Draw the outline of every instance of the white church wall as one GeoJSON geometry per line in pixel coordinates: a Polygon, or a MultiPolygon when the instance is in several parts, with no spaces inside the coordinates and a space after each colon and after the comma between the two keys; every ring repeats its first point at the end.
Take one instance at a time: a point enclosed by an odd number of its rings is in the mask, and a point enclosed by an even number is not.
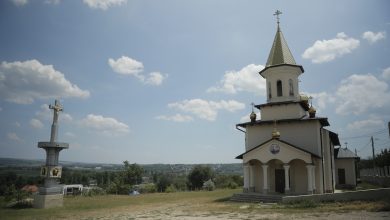
{"type": "Polygon", "coordinates": [[[345,183],[348,184],[352,185],[356,185],[355,165],[354,163],[355,159],[351,158],[352,159],[347,158],[349,159],[336,159],[335,162],[335,167],[336,183],[339,184],[338,181],[338,169],[345,169],[345,183]]]}
{"type": "MultiPolygon", "coordinates": [[[[308,121],[289,122],[276,124],[276,129],[281,133],[280,139],[301,148],[320,156],[321,156],[320,137],[320,123],[316,120],[306,120],[308,121]]],[[[272,132],[275,126],[271,123],[269,124],[264,124],[246,127],[246,151],[247,151],[267,141],[272,138],[272,132]]]]}
{"type": "Polygon", "coordinates": [[[299,103],[287,103],[285,104],[281,104],[270,106],[265,106],[261,107],[261,116],[262,120],[272,120],[279,119],[277,120],[284,119],[292,119],[301,118],[306,115],[306,111],[301,107],[299,103]]]}
{"type": "Polygon", "coordinates": [[[278,141],[276,140],[272,140],[272,141],[254,150],[247,153],[247,154],[243,155],[243,162],[246,163],[252,160],[258,160],[262,163],[267,163],[272,160],[276,159],[286,164],[290,162],[292,160],[297,158],[302,160],[306,162],[307,163],[312,163],[312,158],[310,154],[302,151],[286,144],[278,141]],[[276,154],[271,153],[270,151],[270,147],[272,144],[276,144],[280,146],[280,151],[276,154]]]}
{"type": "Polygon", "coordinates": [[[293,160],[290,164],[290,179],[291,193],[294,194],[306,194],[307,192],[307,174],[306,163],[300,160],[293,160]]]}
{"type": "Polygon", "coordinates": [[[266,78],[267,82],[267,98],[269,102],[273,102],[294,101],[299,101],[299,90],[298,77],[301,73],[300,67],[282,66],[270,68],[261,74],[266,78]],[[282,83],[282,96],[277,96],[277,88],[276,84],[279,79],[282,83]],[[290,97],[289,90],[289,79],[293,79],[293,87],[294,95],[290,97]],[[270,82],[271,88],[271,97],[269,100],[269,91],[268,86],[270,82]]]}
{"type": "Polygon", "coordinates": [[[332,178],[333,173],[332,172],[332,159],[333,146],[330,141],[329,135],[329,131],[325,130],[326,129],[321,129],[322,135],[323,158],[324,160],[324,173],[325,191],[328,192],[332,192],[333,190],[333,185],[332,178]]]}

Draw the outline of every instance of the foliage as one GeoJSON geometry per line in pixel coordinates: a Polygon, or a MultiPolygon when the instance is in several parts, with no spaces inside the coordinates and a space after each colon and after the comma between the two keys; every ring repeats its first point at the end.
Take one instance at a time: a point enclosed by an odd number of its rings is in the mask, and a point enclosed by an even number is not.
{"type": "Polygon", "coordinates": [[[375,159],[376,165],[379,167],[390,166],[390,150],[386,149],[382,149],[380,154],[377,155],[375,159]]]}
{"type": "Polygon", "coordinates": [[[148,193],[155,193],[157,190],[157,188],[155,184],[153,183],[149,183],[145,184],[141,184],[139,185],[139,189],[138,189],[141,194],[148,193]]]}
{"type": "Polygon", "coordinates": [[[310,208],[314,208],[318,207],[320,203],[312,200],[308,200],[304,199],[306,200],[294,201],[292,201],[285,203],[286,207],[291,208],[299,208],[303,209],[310,208]]]}
{"type": "Polygon", "coordinates": [[[131,164],[129,164],[129,162],[127,160],[123,162],[124,164],[123,180],[125,184],[135,185],[138,184],[142,183],[142,177],[143,171],[142,167],[136,164],[137,163],[131,164]]]}
{"type": "Polygon", "coordinates": [[[204,182],[202,188],[205,190],[209,191],[213,191],[215,189],[215,185],[213,181],[210,179],[208,181],[204,182]]]}
{"type": "Polygon", "coordinates": [[[172,184],[168,186],[165,191],[166,193],[170,193],[177,192],[177,190],[175,186],[175,185],[172,184]]]}
{"type": "Polygon", "coordinates": [[[20,175],[18,175],[14,172],[8,172],[0,174],[0,196],[4,196],[9,187],[13,184],[16,189],[19,189],[28,184],[30,185],[42,183],[42,179],[38,176],[20,175]]]}
{"type": "Polygon", "coordinates": [[[153,179],[157,179],[156,180],[155,184],[156,182],[157,191],[160,192],[165,192],[167,187],[171,185],[172,184],[172,180],[168,175],[164,174],[159,174],[153,179]]]}
{"type": "Polygon", "coordinates": [[[214,180],[215,184],[217,188],[227,188],[234,189],[238,187],[243,185],[243,179],[241,176],[237,175],[217,175],[214,180]]]}
{"type": "Polygon", "coordinates": [[[188,176],[188,181],[190,189],[194,190],[198,190],[202,188],[204,182],[214,177],[214,173],[212,169],[208,166],[197,165],[193,167],[188,176]]]}
{"type": "Polygon", "coordinates": [[[106,193],[107,192],[103,189],[99,187],[93,187],[90,189],[82,192],[83,197],[84,196],[92,196],[105,195],[106,193]]]}

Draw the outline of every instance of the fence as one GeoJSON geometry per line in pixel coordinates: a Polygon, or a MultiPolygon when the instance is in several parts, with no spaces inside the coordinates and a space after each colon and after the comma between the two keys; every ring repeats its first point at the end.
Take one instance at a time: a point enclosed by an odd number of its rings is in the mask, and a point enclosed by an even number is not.
{"type": "Polygon", "coordinates": [[[378,168],[364,169],[360,170],[360,176],[361,180],[367,182],[384,187],[389,187],[390,185],[390,166],[386,166],[384,167],[378,168]]]}

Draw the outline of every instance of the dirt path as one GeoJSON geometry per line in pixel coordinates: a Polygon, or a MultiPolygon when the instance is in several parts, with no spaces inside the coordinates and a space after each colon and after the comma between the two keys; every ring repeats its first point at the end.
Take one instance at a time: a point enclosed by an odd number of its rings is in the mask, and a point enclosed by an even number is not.
{"type": "Polygon", "coordinates": [[[102,220],[109,219],[128,220],[132,219],[153,220],[161,219],[178,220],[194,220],[198,219],[202,220],[243,219],[301,219],[305,220],[314,219],[325,219],[339,220],[356,219],[379,219],[390,219],[390,212],[378,212],[356,211],[338,213],[334,212],[317,212],[311,213],[310,211],[302,213],[279,213],[276,211],[268,210],[264,212],[260,211],[237,212],[220,210],[221,207],[216,207],[216,210],[210,211],[210,207],[204,207],[208,204],[185,204],[168,204],[156,206],[148,205],[127,207],[119,209],[97,211],[83,214],[83,216],[74,216],[69,219],[84,219],[82,220],[97,219],[102,220]]]}

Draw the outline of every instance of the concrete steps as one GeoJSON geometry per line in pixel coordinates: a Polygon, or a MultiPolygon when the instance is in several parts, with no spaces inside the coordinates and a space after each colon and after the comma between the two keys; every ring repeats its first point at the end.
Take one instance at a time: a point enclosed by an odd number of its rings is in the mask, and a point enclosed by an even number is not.
{"type": "Polygon", "coordinates": [[[230,201],[237,202],[259,203],[261,202],[266,203],[277,203],[282,201],[282,196],[280,195],[266,195],[258,193],[235,193],[230,199],[230,201]]]}

